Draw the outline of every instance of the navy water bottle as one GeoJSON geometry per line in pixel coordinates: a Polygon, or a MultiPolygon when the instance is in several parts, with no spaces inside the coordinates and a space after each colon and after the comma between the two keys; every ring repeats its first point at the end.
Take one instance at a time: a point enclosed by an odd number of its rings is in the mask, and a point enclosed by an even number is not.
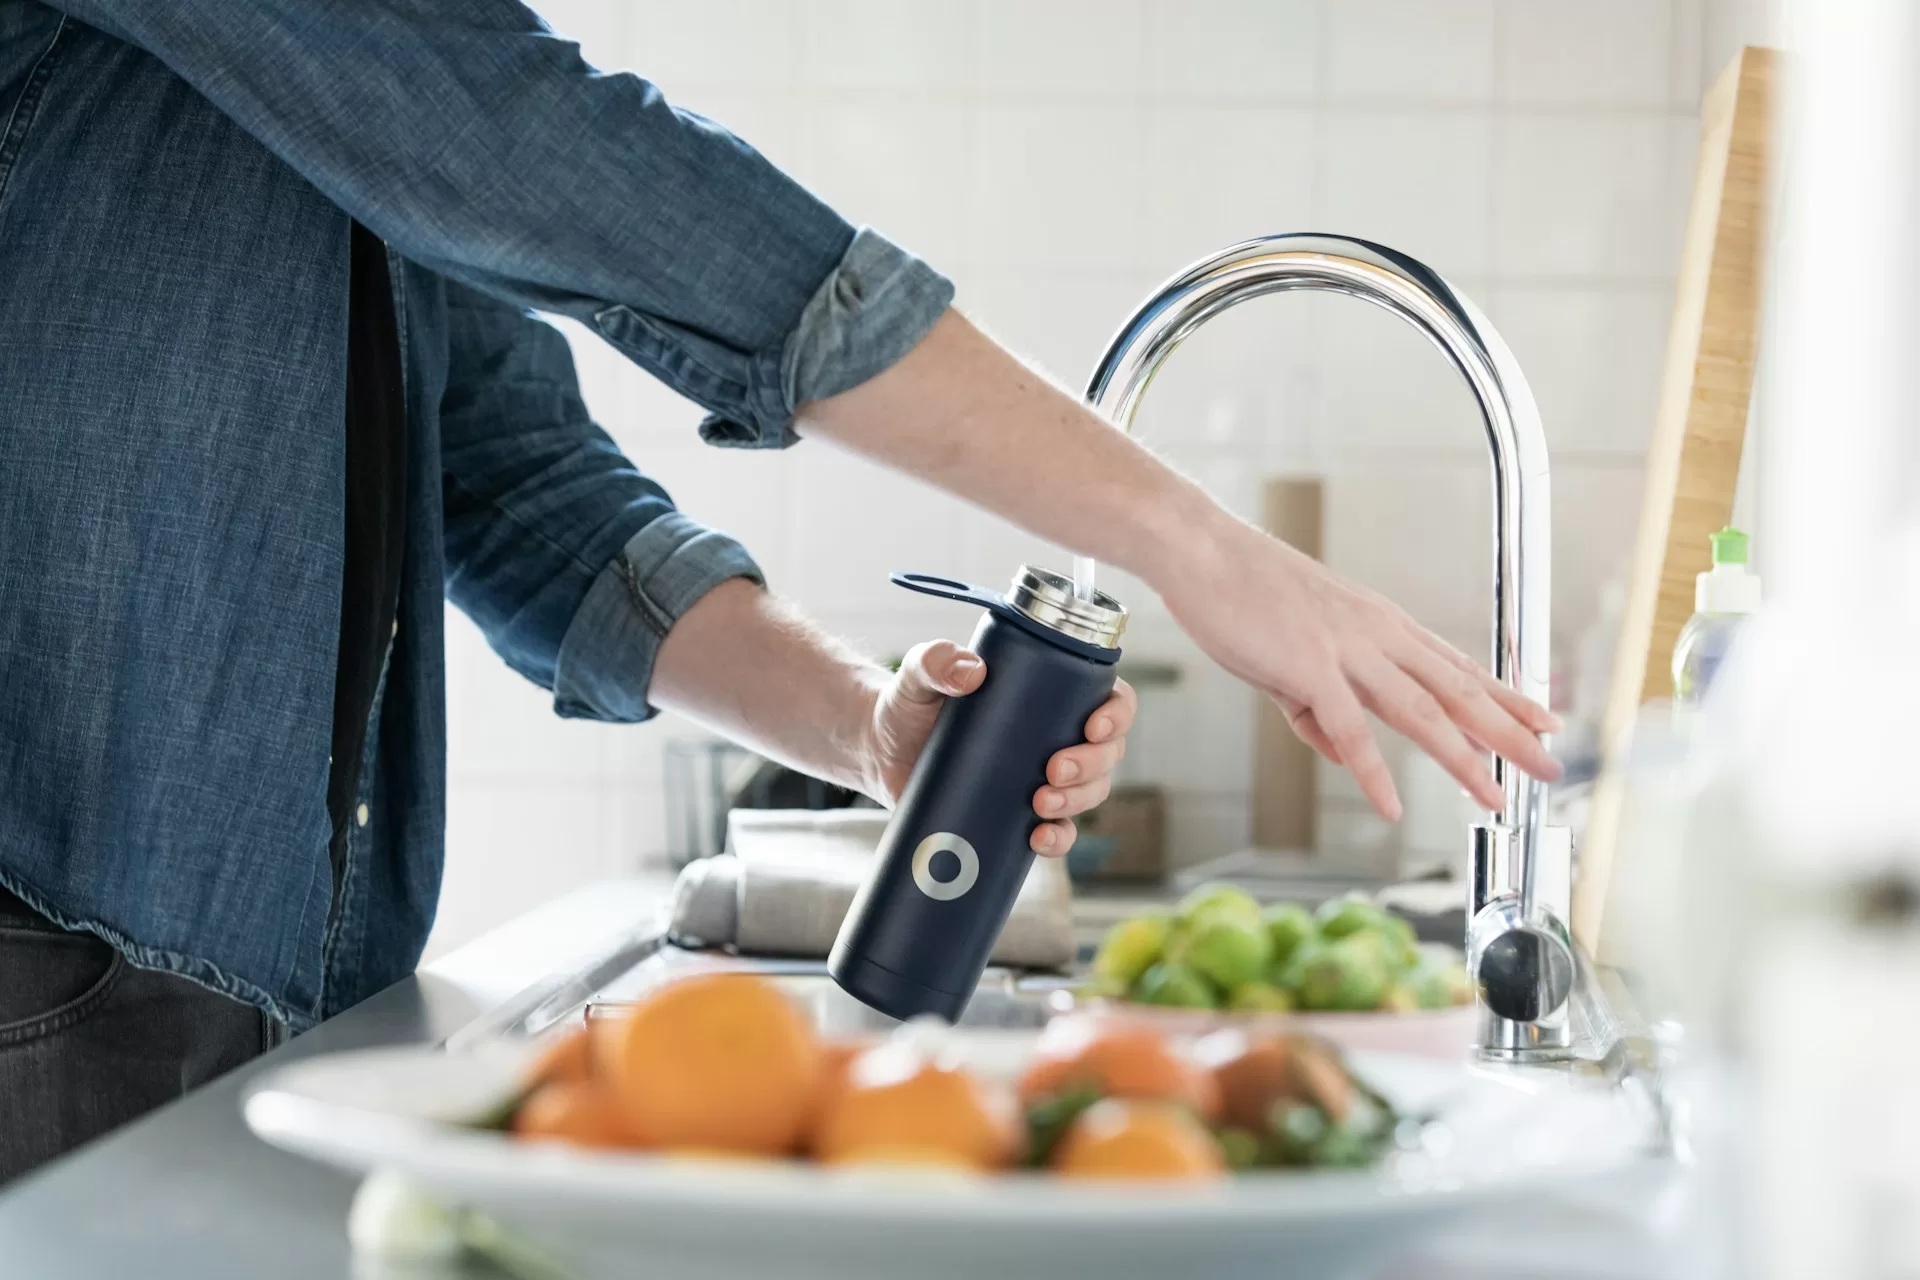
{"type": "Polygon", "coordinates": [[[873,867],[849,910],[830,953],[829,970],[841,988],[882,1013],[903,1019],[931,1013],[956,1022],[965,1009],[1032,865],[1031,835],[1039,821],[1032,804],[1053,753],[1083,741],[1086,722],[1113,689],[1126,610],[1101,592],[1092,601],[1077,599],[1070,578],[1024,565],[1005,596],[967,584],[915,574],[894,574],[893,583],[923,593],[979,605],[986,610],[970,642],[985,664],[985,681],[973,694],[947,700],[885,832],[873,867]]]}

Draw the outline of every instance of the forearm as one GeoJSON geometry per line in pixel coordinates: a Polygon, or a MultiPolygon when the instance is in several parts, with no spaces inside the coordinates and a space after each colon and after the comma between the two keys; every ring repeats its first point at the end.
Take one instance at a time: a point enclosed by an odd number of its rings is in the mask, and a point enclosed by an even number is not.
{"type": "Polygon", "coordinates": [[[1202,490],[950,310],[906,356],[881,374],[846,392],[801,406],[797,425],[803,434],[824,437],[967,499],[1049,540],[1115,564],[1157,587],[1167,575],[1196,562],[1213,532],[1229,518],[1202,490]]]}
{"type": "Polygon", "coordinates": [[[681,617],[665,637],[655,666],[648,700],[798,770],[872,795],[874,780],[865,776],[868,760],[864,747],[877,700],[889,673],[829,637],[755,583],[736,578],[713,589],[681,617]]]}

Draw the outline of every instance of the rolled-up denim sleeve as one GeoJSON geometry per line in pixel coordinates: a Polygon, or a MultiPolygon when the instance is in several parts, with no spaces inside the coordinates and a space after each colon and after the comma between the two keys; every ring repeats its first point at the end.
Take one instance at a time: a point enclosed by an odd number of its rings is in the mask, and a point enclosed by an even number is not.
{"type": "Polygon", "coordinates": [[[673,105],[638,75],[597,71],[518,0],[359,0],[347,5],[303,0],[50,0],[57,8],[153,54],[327,196],[411,259],[518,306],[574,317],[711,414],[702,432],[718,444],[774,447],[791,441],[795,408],[861,383],[912,348],[947,305],[952,285],[930,266],[871,231],[858,231],[725,128],[673,105]]]}
{"type": "Polygon", "coordinates": [[[555,710],[563,716],[630,722],[648,719],[655,711],[647,699],[654,663],[664,638],[677,619],[718,583],[737,576],[763,582],[759,568],[740,544],[675,512],[640,528],[596,577],[575,612],[560,647],[553,686],[555,710]]]}
{"type": "Polygon", "coordinates": [[[448,284],[449,363],[440,416],[447,595],[480,626],[489,643],[515,670],[552,691],[556,711],[564,716],[638,722],[654,713],[647,696],[659,647],[676,621],[715,585],[731,578],[763,579],[749,553],[731,538],[680,513],[662,486],[639,472],[590,418],[581,399],[567,342],[548,323],[476,291],[448,284]]]}

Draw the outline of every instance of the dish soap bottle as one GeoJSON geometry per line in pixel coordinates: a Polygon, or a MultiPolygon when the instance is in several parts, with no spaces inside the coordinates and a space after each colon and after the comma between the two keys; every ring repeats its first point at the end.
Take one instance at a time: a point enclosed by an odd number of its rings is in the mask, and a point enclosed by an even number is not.
{"type": "Polygon", "coordinates": [[[1712,569],[1696,576],[1696,610],[1683,629],[1672,656],[1675,708],[1693,710],[1701,704],[1739,628],[1761,605],[1761,580],[1747,569],[1749,536],[1730,526],[1710,536],[1712,569]]]}

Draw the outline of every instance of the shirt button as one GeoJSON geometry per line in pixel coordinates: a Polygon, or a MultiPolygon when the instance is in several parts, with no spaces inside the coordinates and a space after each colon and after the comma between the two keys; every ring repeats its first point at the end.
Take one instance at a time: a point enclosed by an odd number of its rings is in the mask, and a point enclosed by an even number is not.
{"type": "Polygon", "coordinates": [[[358,826],[363,827],[368,825],[370,814],[368,805],[361,803],[356,810],[356,820],[358,826]]]}

